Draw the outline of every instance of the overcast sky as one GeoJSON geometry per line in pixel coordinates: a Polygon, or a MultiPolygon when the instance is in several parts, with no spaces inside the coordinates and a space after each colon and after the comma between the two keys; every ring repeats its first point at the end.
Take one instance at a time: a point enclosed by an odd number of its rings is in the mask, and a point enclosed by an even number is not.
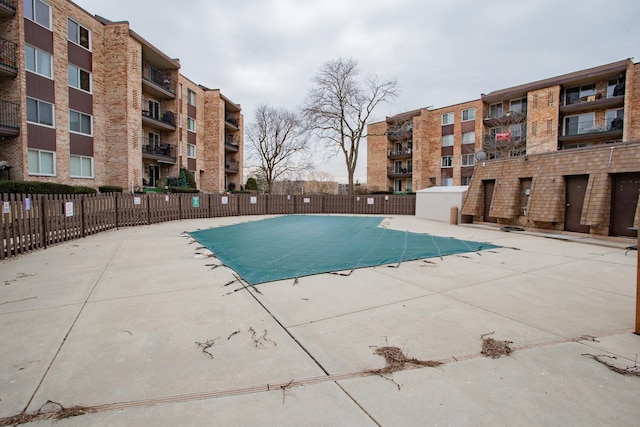
{"type": "MultiPolygon", "coordinates": [[[[427,106],[441,107],[480,98],[481,94],[629,58],[640,61],[640,0],[628,0],[298,0],[74,0],[87,11],[114,21],[129,21],[132,29],[169,56],[180,58],[183,75],[209,88],[218,88],[231,100],[242,105],[246,124],[252,120],[255,107],[261,103],[295,109],[301,104],[315,74],[325,61],[342,57],[359,60],[361,69],[385,79],[398,79],[402,93],[394,103],[376,111],[375,122],[387,116],[427,106]]],[[[316,159],[317,170],[331,173],[340,183],[347,180],[343,157],[327,160],[319,154],[316,159]]],[[[356,179],[366,182],[366,148],[363,144],[356,179]]]]}

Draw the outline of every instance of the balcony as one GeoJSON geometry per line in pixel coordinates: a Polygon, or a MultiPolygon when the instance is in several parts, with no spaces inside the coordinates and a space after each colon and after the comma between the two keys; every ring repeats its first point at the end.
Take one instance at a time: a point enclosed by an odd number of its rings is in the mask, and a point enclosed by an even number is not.
{"type": "Polygon", "coordinates": [[[156,160],[161,163],[176,164],[176,154],[175,146],[170,144],[164,143],[159,143],[152,141],[146,138],[142,138],[142,157],[148,159],[152,159],[156,160]]]}
{"type": "Polygon", "coordinates": [[[413,134],[411,130],[397,130],[395,131],[388,131],[387,136],[389,141],[399,141],[408,139],[412,138],[413,134]]]}
{"type": "Polygon", "coordinates": [[[391,159],[400,159],[411,158],[412,156],[412,149],[410,148],[403,148],[405,149],[397,150],[392,150],[388,152],[388,158],[391,159]]]}
{"type": "Polygon", "coordinates": [[[405,168],[397,167],[393,166],[395,167],[389,167],[388,169],[387,176],[392,179],[401,178],[411,178],[412,176],[412,168],[405,168]]]}
{"type": "Polygon", "coordinates": [[[20,133],[20,105],[15,103],[9,102],[4,100],[0,100],[0,137],[17,137],[20,133]]]}
{"type": "Polygon", "coordinates": [[[525,111],[509,111],[504,114],[502,114],[499,112],[488,117],[484,119],[484,125],[488,127],[505,126],[512,124],[514,124],[526,122],[527,113],[525,109],[525,111]]]}
{"type": "Polygon", "coordinates": [[[622,95],[610,96],[606,97],[598,93],[598,94],[582,98],[577,102],[569,104],[564,104],[560,106],[560,112],[563,114],[574,114],[589,111],[611,109],[616,108],[620,108],[624,106],[624,94],[622,95]]]}
{"type": "Polygon", "coordinates": [[[16,12],[16,0],[0,0],[0,17],[6,17],[15,16],[16,12]]]}
{"type": "Polygon", "coordinates": [[[12,77],[16,77],[18,73],[18,61],[16,53],[17,49],[17,45],[12,42],[2,38],[0,38],[0,76],[12,77]]]}
{"type": "Polygon", "coordinates": [[[143,89],[148,93],[158,98],[165,99],[174,99],[176,95],[175,94],[176,81],[172,79],[170,74],[156,69],[149,64],[144,62],[142,75],[143,89]]]}
{"type": "Polygon", "coordinates": [[[236,174],[239,172],[239,162],[237,161],[229,160],[225,160],[225,173],[236,174]]]}
{"type": "Polygon", "coordinates": [[[225,116],[225,124],[228,126],[226,127],[232,130],[239,130],[239,121],[237,118],[230,116],[225,116]]]}
{"type": "Polygon", "coordinates": [[[622,138],[623,128],[623,119],[608,119],[604,122],[599,124],[595,121],[588,120],[565,124],[564,134],[559,137],[559,142],[573,142],[589,140],[594,141],[616,140],[622,138]]]}
{"type": "Polygon", "coordinates": [[[155,112],[147,110],[142,110],[142,122],[149,127],[155,129],[159,130],[163,130],[176,131],[175,115],[172,111],[168,110],[160,111],[155,112]]]}
{"type": "Polygon", "coordinates": [[[225,142],[225,151],[230,152],[238,152],[239,150],[239,146],[237,140],[238,139],[231,135],[226,135],[225,142]]]}

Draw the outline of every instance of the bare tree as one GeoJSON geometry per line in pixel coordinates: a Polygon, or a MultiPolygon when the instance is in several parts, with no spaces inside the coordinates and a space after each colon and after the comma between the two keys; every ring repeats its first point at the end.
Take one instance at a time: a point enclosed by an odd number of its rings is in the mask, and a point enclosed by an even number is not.
{"type": "Polygon", "coordinates": [[[482,144],[483,150],[490,159],[497,158],[517,157],[526,154],[526,114],[517,112],[511,113],[492,120],[491,125],[488,130],[484,135],[482,144]]]}
{"type": "Polygon", "coordinates": [[[335,154],[341,151],[344,155],[347,168],[350,194],[354,194],[354,173],[356,169],[361,139],[366,137],[366,130],[367,122],[375,108],[381,103],[390,101],[397,96],[398,84],[396,80],[380,81],[375,75],[362,75],[358,67],[358,62],[353,59],[340,58],[324,63],[313,79],[313,85],[308,94],[304,108],[304,112],[312,128],[317,132],[317,136],[329,146],[335,149],[335,154]]]}
{"type": "Polygon", "coordinates": [[[305,131],[302,121],[297,113],[289,111],[283,108],[277,108],[262,104],[257,107],[254,121],[247,127],[248,149],[248,157],[252,164],[259,182],[263,181],[265,185],[264,192],[271,193],[274,181],[285,175],[309,169],[312,165],[307,161],[309,152],[307,142],[304,137],[305,131]]]}

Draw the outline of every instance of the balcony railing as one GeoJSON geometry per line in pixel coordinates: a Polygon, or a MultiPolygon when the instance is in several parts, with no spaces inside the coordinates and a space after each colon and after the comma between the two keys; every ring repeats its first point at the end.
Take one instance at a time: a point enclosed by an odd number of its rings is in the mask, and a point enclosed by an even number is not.
{"type": "Polygon", "coordinates": [[[412,176],[412,167],[405,168],[401,167],[394,166],[388,168],[387,176],[391,178],[407,178],[412,176]]]}
{"type": "Polygon", "coordinates": [[[225,117],[225,122],[226,122],[237,128],[239,127],[239,121],[237,118],[231,117],[225,117]]]}
{"type": "Polygon", "coordinates": [[[147,138],[142,138],[142,149],[143,157],[151,158],[155,158],[160,160],[169,161],[175,164],[176,158],[176,154],[175,146],[170,144],[154,141],[152,141],[147,138]]]}
{"type": "Polygon", "coordinates": [[[16,0],[0,0],[0,16],[7,15],[5,16],[10,16],[15,15],[16,11],[16,0]]]}
{"type": "Polygon", "coordinates": [[[388,157],[391,158],[402,158],[411,157],[412,155],[412,149],[410,148],[403,148],[405,149],[397,150],[392,150],[388,151],[388,157]]]}
{"type": "Polygon", "coordinates": [[[143,63],[143,69],[142,76],[144,79],[153,83],[167,91],[175,95],[175,90],[176,82],[171,77],[168,73],[158,70],[147,63],[143,63]]]}
{"type": "Polygon", "coordinates": [[[17,136],[20,132],[20,105],[15,103],[9,102],[4,100],[0,100],[0,136],[17,136]]]}
{"type": "Polygon", "coordinates": [[[597,124],[596,121],[580,121],[576,123],[569,123],[565,125],[565,131],[563,136],[583,135],[590,134],[608,132],[622,132],[623,128],[623,119],[608,119],[602,124],[597,124]]]}
{"type": "Polygon", "coordinates": [[[11,41],[1,38],[0,39],[0,65],[17,72],[18,68],[17,56],[16,55],[17,45],[11,41]]]}
{"type": "Polygon", "coordinates": [[[232,173],[238,173],[239,169],[239,162],[237,161],[229,160],[225,160],[225,172],[232,173]]]}
{"type": "Polygon", "coordinates": [[[402,130],[398,131],[389,131],[387,134],[388,139],[391,141],[398,141],[408,139],[412,137],[413,133],[411,130],[402,130]]]}

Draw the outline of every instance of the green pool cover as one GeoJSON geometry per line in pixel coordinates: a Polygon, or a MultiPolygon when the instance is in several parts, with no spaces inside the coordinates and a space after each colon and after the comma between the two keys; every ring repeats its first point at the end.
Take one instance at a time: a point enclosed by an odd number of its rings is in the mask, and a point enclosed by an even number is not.
{"type": "Polygon", "coordinates": [[[393,264],[406,261],[482,250],[499,247],[490,244],[387,229],[379,226],[384,217],[290,215],[197,231],[188,233],[203,246],[211,250],[222,263],[232,269],[251,285],[279,280],[388,264],[393,264]]]}

